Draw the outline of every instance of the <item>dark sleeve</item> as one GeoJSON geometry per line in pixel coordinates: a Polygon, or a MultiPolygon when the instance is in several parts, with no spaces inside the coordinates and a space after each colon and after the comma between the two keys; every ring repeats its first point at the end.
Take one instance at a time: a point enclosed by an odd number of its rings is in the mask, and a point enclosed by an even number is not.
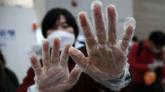
{"type": "Polygon", "coordinates": [[[17,92],[27,92],[28,87],[29,87],[34,84],[34,72],[32,68],[30,68],[27,73],[26,77],[24,79],[22,84],[20,84],[17,90],[17,92]]]}
{"type": "Polygon", "coordinates": [[[5,66],[6,79],[7,87],[6,85],[7,91],[8,92],[16,92],[17,88],[19,84],[16,74],[8,68],[6,67],[5,66]]]}
{"type": "Polygon", "coordinates": [[[6,87],[7,85],[6,76],[4,64],[0,61],[0,92],[6,92],[7,91],[6,87]]]}
{"type": "Polygon", "coordinates": [[[15,87],[18,87],[19,83],[18,79],[15,73],[8,68],[5,68],[5,70],[10,79],[10,81],[11,79],[14,86],[15,84],[15,87]]]}

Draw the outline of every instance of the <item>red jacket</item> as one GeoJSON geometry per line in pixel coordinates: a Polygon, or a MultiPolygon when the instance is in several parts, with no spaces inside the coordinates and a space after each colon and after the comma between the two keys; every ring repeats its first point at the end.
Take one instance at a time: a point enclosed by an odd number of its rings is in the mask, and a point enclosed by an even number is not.
{"type": "MultiPolygon", "coordinates": [[[[155,54],[154,52],[149,49],[145,41],[142,42],[142,47],[140,52],[138,55],[138,51],[140,47],[139,48],[140,44],[141,43],[135,43],[132,45],[131,50],[128,56],[128,60],[130,64],[130,71],[132,79],[132,81],[134,81],[136,83],[144,83],[144,75],[148,70],[149,72],[148,65],[149,64],[153,63],[154,59],[159,57],[160,56],[160,52],[159,54],[155,54]]],[[[161,68],[161,76],[164,77],[165,77],[165,67],[161,68]]]]}
{"type": "MultiPolygon", "coordinates": [[[[70,90],[67,92],[103,92],[104,89],[104,92],[112,92],[112,91],[106,88],[98,83],[97,83],[91,78],[87,75],[83,73],[82,73],[79,80],[74,87],[70,90]]],[[[23,81],[23,82],[18,88],[17,92],[27,92],[27,88],[34,84],[34,72],[32,68],[31,67],[28,71],[27,75],[26,76],[23,81]]],[[[69,66],[70,70],[72,69],[75,64],[70,57],[69,62],[69,66]]],[[[86,50],[85,48],[81,48],[80,50],[87,55],[86,50]]],[[[120,91],[120,92],[124,92],[128,89],[125,88],[120,91]]]]}

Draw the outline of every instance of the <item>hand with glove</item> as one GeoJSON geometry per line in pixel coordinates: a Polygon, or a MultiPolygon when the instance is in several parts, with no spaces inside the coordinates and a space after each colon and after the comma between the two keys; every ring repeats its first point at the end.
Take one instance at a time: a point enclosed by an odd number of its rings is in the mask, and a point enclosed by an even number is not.
{"type": "Polygon", "coordinates": [[[81,73],[81,68],[77,65],[73,68],[71,72],[69,72],[68,67],[68,50],[70,46],[68,44],[65,48],[61,55],[60,54],[59,50],[60,48],[60,41],[57,37],[54,41],[54,43],[51,54],[50,56],[49,49],[49,44],[47,40],[43,43],[42,54],[43,52],[42,61],[43,65],[42,67],[39,61],[37,61],[37,59],[34,55],[31,59],[32,67],[34,71],[35,75],[35,84],[36,84],[39,91],[40,92],[65,92],[72,88],[75,85],[79,78],[81,73]]]}
{"type": "Polygon", "coordinates": [[[86,39],[86,43],[88,55],[88,57],[85,57],[83,53],[76,49],[72,47],[69,50],[69,54],[78,65],[82,68],[85,73],[93,78],[96,82],[107,80],[111,80],[119,78],[123,75],[124,71],[127,61],[127,54],[128,46],[132,38],[133,32],[134,34],[135,24],[136,24],[134,19],[132,18],[128,18],[124,25],[124,32],[122,40],[120,41],[117,40],[117,27],[116,29],[117,21],[117,11],[115,8],[115,6],[110,4],[107,8],[107,20],[108,24],[105,23],[104,20],[102,12],[102,5],[100,1],[94,1],[92,4],[92,9],[94,22],[95,28],[90,24],[89,17],[88,17],[86,12],[80,12],[79,15],[79,19],[80,25],[82,29],[86,39]],[[96,31],[96,36],[92,35],[92,31],[96,31]]]}

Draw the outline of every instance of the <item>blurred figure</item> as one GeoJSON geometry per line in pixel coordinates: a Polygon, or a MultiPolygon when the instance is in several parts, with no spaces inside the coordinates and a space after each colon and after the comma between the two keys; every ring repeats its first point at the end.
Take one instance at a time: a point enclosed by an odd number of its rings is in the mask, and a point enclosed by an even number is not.
{"type": "Polygon", "coordinates": [[[16,76],[11,70],[7,68],[5,64],[6,64],[6,62],[2,53],[0,49],[0,92],[16,92],[16,90],[19,84],[18,80],[16,76]]]}
{"type": "Polygon", "coordinates": [[[164,78],[165,80],[165,73],[163,68],[165,68],[163,58],[162,60],[163,47],[165,44],[165,34],[160,30],[155,30],[150,34],[149,38],[143,40],[137,43],[134,43],[129,54],[129,58],[128,58],[130,65],[130,70],[132,77],[132,88],[131,92],[163,92],[161,83],[164,78]]]}
{"type": "MultiPolygon", "coordinates": [[[[163,88],[163,92],[165,92],[165,79],[163,79],[162,84],[163,88]]],[[[163,60],[165,63],[165,45],[163,48],[163,60]]],[[[163,72],[165,73],[165,72],[165,66],[163,70],[164,70],[163,72]]]]}

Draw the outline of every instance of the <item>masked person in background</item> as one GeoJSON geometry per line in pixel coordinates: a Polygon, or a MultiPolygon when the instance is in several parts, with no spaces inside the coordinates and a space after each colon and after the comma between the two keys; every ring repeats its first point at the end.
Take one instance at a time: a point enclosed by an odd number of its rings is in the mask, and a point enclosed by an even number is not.
{"type": "MultiPolygon", "coordinates": [[[[130,71],[132,75],[132,91],[130,92],[163,92],[162,87],[162,80],[165,80],[165,64],[164,66],[165,61],[163,59],[163,46],[165,46],[165,34],[160,30],[155,30],[150,34],[149,38],[144,40],[137,43],[134,43],[129,54],[130,71]]],[[[163,84],[165,84],[164,82],[163,84]]]]}
{"type": "Polygon", "coordinates": [[[130,78],[128,70],[127,59],[127,53],[128,45],[132,37],[133,32],[135,27],[135,20],[132,18],[128,18],[124,28],[125,32],[121,41],[117,41],[116,30],[117,15],[116,10],[114,5],[109,5],[107,8],[107,15],[108,21],[107,28],[105,28],[104,20],[102,14],[102,3],[99,1],[94,1],[91,6],[93,14],[94,24],[96,27],[96,38],[92,33],[93,30],[86,12],[81,12],[78,17],[79,17],[79,22],[82,30],[83,30],[86,42],[86,47],[80,48],[79,50],[75,48],[71,46],[73,43],[73,46],[78,34],[78,28],[74,18],[67,10],[57,8],[53,9],[48,12],[43,20],[42,25],[42,32],[45,38],[49,40],[45,40],[43,44],[42,60],[42,64],[37,60],[35,56],[31,57],[32,64],[31,75],[28,74],[23,83],[20,87],[19,86],[19,92],[27,92],[27,87],[31,87],[28,90],[30,92],[38,92],[36,91],[43,92],[106,92],[119,91],[128,85],[130,81],[130,78]],[[22,91],[20,90],[26,86],[26,88],[22,91]],[[51,53],[49,48],[49,47],[51,48],[51,53]],[[28,79],[29,75],[31,77],[28,79]],[[35,86],[34,84],[35,79],[35,86]]]}

